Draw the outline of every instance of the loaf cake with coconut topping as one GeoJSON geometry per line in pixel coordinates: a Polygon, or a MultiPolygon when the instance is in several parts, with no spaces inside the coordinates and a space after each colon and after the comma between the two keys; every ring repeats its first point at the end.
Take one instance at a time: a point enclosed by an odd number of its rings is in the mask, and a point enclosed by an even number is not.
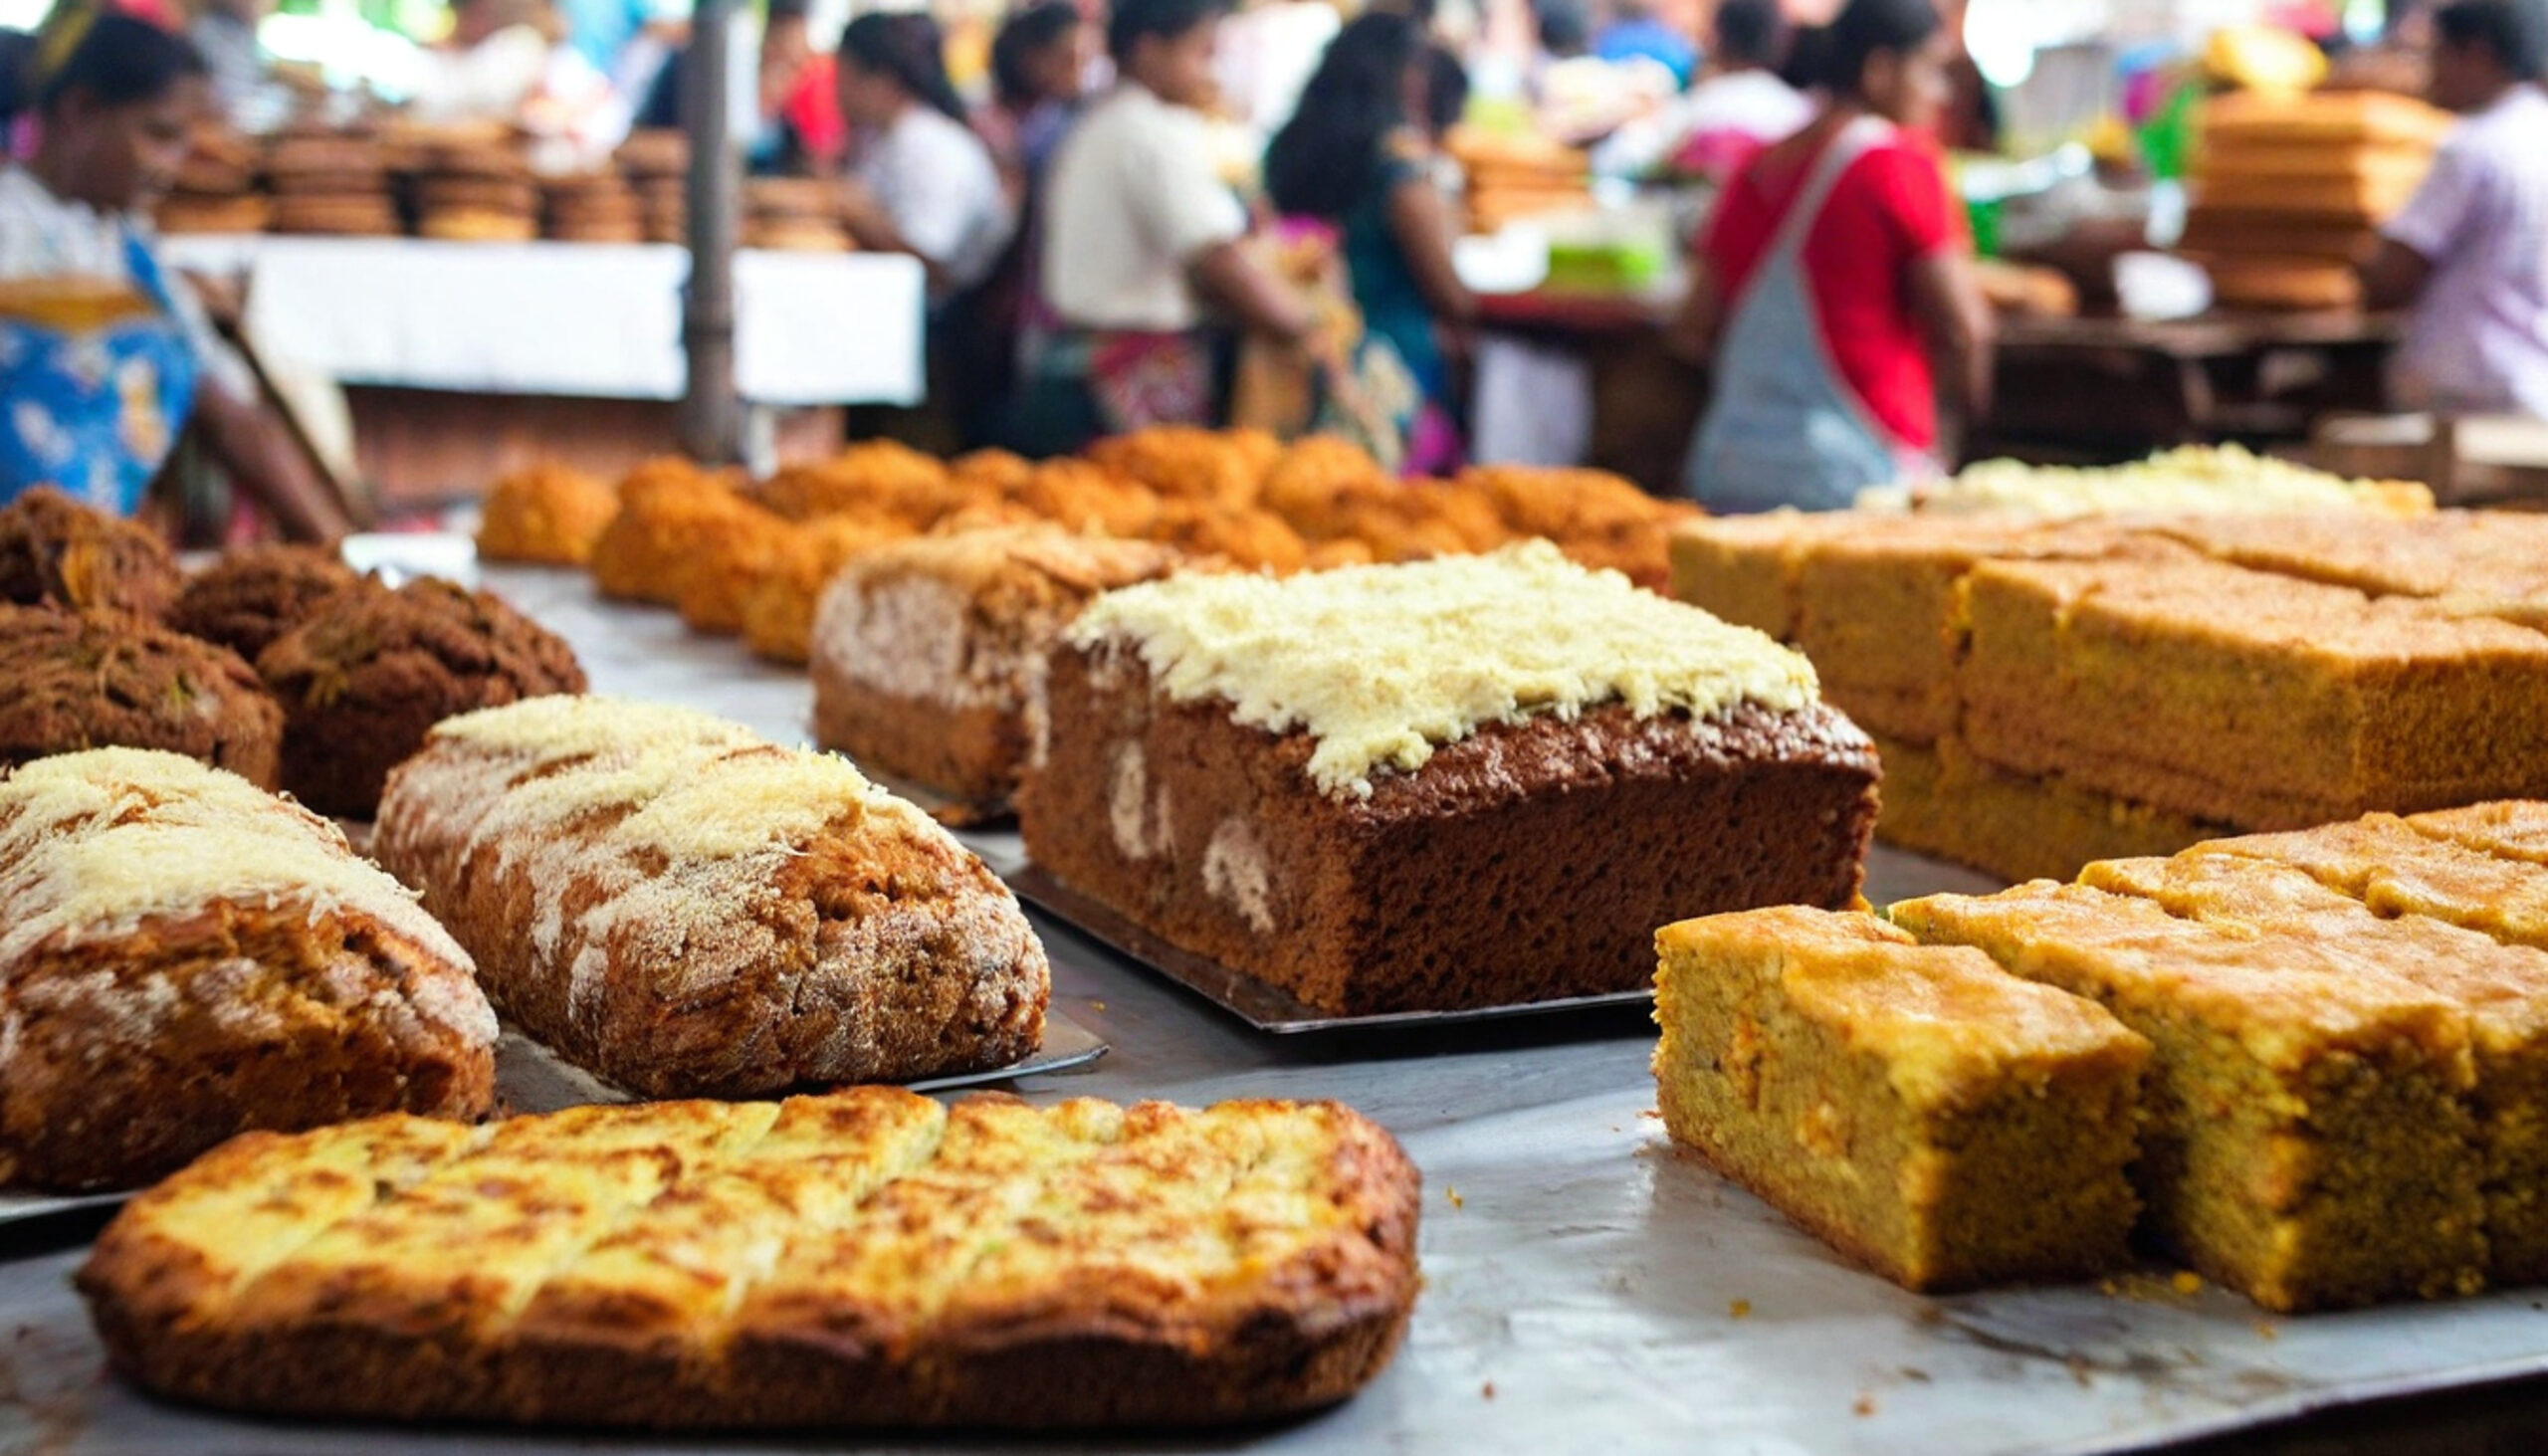
{"type": "Polygon", "coordinates": [[[396,882],[353,854],[336,826],[232,774],[171,752],[108,747],[37,759],[0,777],[0,1184],[72,1190],[132,1186],[156,1178],[243,1130],[297,1130],[389,1111],[474,1120],[492,1111],[496,1022],[463,951],[396,882]]]}
{"type": "Polygon", "coordinates": [[[739,726],[689,710],[562,695],[462,716],[435,728],[424,751],[392,772],[379,815],[374,851],[477,955],[482,978],[499,1010],[573,1063],[644,1096],[750,1096],[807,1084],[906,1080],[1005,1066],[1039,1046],[1050,981],[1045,955],[1013,899],[977,858],[917,809],[871,784],[844,758],[772,745],[739,726]]]}
{"type": "Polygon", "coordinates": [[[906,540],[876,548],[851,561],[825,591],[812,638],[816,733],[822,745],[846,752],[863,765],[980,810],[1002,810],[1039,753],[1044,734],[1046,658],[1063,628],[1100,592],[1164,577],[1179,562],[1179,551],[1157,543],[1078,534],[1050,525],[993,528],[906,540]]]}
{"type": "Polygon", "coordinates": [[[1050,752],[1018,798],[1026,848],[1038,866],[1157,936],[1273,984],[1332,1015],[1462,1008],[1640,989],[1650,981],[1653,929],[1692,916],[1794,902],[1836,910],[1852,902],[1876,803],[1877,761],[1866,736],[1819,700],[1812,668],[1766,637],[1574,564],[1543,542],[1484,555],[1297,576],[1180,576],[1101,596],[1066,632],[1050,674],[1050,752]]]}

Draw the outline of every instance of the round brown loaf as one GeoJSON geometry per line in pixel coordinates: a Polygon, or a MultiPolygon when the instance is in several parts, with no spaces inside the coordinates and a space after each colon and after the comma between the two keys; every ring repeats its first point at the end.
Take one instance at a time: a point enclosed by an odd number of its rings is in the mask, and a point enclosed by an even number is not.
{"type": "Polygon", "coordinates": [[[537,239],[538,229],[535,217],[529,213],[500,212],[482,209],[447,209],[427,212],[420,220],[417,233],[424,238],[455,242],[526,242],[537,239]]]}
{"type": "Polygon", "coordinates": [[[0,763],[15,764],[58,753],[109,745],[165,750],[230,770],[264,788],[278,784],[283,715],[246,663],[226,649],[141,620],[12,606],[0,608],[0,763]]]}
{"type": "Polygon", "coordinates": [[[0,601],[28,604],[48,603],[81,611],[128,613],[153,620],[163,615],[181,587],[182,575],[173,557],[155,534],[139,524],[96,511],[47,486],[26,492],[0,512],[0,601]]]}
{"type": "Polygon", "coordinates": [[[79,1190],[144,1185],[247,1130],[296,1131],[393,1111],[472,1121],[492,1111],[494,1021],[464,952],[383,874],[355,857],[334,825],[230,776],[165,753],[109,749],[51,757],[0,777],[0,852],[17,871],[0,897],[0,979],[11,987],[12,1034],[0,1052],[0,1184],[79,1190]]]}
{"type": "Polygon", "coordinates": [[[272,223],[273,205],[263,196],[249,195],[225,199],[212,199],[180,194],[161,203],[154,220],[164,235],[252,233],[265,232],[272,223]]]}
{"type": "Polygon", "coordinates": [[[417,184],[415,196],[421,208],[429,212],[448,210],[479,210],[525,215],[536,208],[539,198],[537,186],[526,179],[503,179],[448,176],[427,178],[417,184]]]}
{"type": "Polygon", "coordinates": [[[567,645],[491,594],[424,577],[394,590],[371,578],[332,598],[312,618],[275,641],[261,656],[257,668],[286,711],[283,781],[302,801],[333,816],[371,818],[389,769],[419,749],[433,725],[460,713],[545,695],[582,692],[586,678],[567,645]]]}
{"type": "Polygon", "coordinates": [[[263,544],[231,552],[189,578],[169,613],[169,626],[230,649],[251,662],[272,642],[309,618],[328,599],[361,579],[331,552],[318,547],[295,544],[263,544]]]}

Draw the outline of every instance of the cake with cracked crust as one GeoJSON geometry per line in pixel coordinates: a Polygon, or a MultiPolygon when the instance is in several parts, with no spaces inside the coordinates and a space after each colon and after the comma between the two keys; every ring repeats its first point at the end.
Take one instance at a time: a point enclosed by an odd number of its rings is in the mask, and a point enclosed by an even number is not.
{"type": "Polygon", "coordinates": [[[2088,1275],[2124,1266],[2139,1205],[2125,1174],[2138,1149],[2138,1087],[2151,1047],[2092,1001],[2012,975],[1975,948],[1928,946],[1870,915],[1782,907],[1686,921],[1659,931],[1656,1019],[1663,1030],[1652,1064],[1669,1135],[1837,1249],[1909,1289],[1928,1290],[2088,1275]]]}
{"type": "Polygon", "coordinates": [[[108,748],[48,756],[0,775],[0,985],[6,985],[5,1036],[0,1036],[0,1184],[70,1190],[131,1187],[162,1175],[249,1129],[293,1131],[392,1111],[471,1120],[492,1111],[496,1023],[466,955],[398,884],[353,854],[336,826],[232,774],[165,751],[108,748]]]}
{"type": "Polygon", "coordinates": [[[699,1430],[989,1426],[1033,1431],[1190,1426],[1269,1419],[1346,1400],[1386,1365],[1416,1301],[1419,1177],[1392,1138],[1336,1103],[1232,1102],[1205,1110],[1074,1100],[1040,1111],[1012,1098],[980,1095],[948,1106],[892,1089],[865,1087],[771,1103],[588,1107],[472,1130],[400,1117],[235,1142],[133,1202],[107,1227],[77,1279],[114,1367],[157,1394],[240,1411],[304,1416],[699,1430]]]}
{"type": "Polygon", "coordinates": [[[1047,660],[1062,631],[1090,601],[1107,590],[1165,577],[1183,559],[1176,549],[1156,543],[1083,535],[1052,526],[1020,526],[918,538],[882,545],[850,560],[825,591],[812,639],[816,739],[868,766],[981,811],[1003,809],[1039,755],[1045,732],[1047,660]]]}
{"type": "Polygon", "coordinates": [[[1107,594],[1079,617],[1052,658],[1050,753],[1018,797],[1026,848],[1036,865],[1162,938],[1273,984],[1331,1015],[1463,1008],[1634,990],[1650,983],[1653,928],[1695,916],[1792,902],[1837,909],[1853,901],[1876,804],[1877,763],[1866,736],[1819,700],[1810,666],[1767,638],[1576,565],[1543,541],[1484,555],[1276,578],[1186,575],[1107,594]]]}
{"type": "Polygon", "coordinates": [[[2150,901],[2039,881],[1994,897],[1937,896],[1891,906],[1887,917],[1927,944],[1976,946],[2016,974],[2097,1000],[2154,1046],[2144,1094],[2145,1136],[2134,1177],[2146,1205],[2145,1227],[2175,1256],[2270,1310],[2291,1311],[2472,1293],[2483,1286],[2486,1264],[2482,1157],[2469,1098],[2475,1080],[2466,1012],[2449,998],[2308,937],[2267,936],[2181,920],[2150,901]]]}
{"type": "Polygon", "coordinates": [[[482,980],[500,1011],[572,1063],[644,1096],[754,1096],[806,1085],[905,1080],[1000,1068],[1039,1046],[1050,983],[1044,952],[1008,890],[943,828],[833,755],[776,747],[737,725],[688,710],[580,697],[550,697],[453,718],[433,729],[422,752],[393,771],[383,795],[373,851],[476,955],[482,980]]]}
{"type": "Polygon", "coordinates": [[[2475,1069],[2470,1101],[2485,1203],[2484,1227],[2491,1283],[2529,1285],[2548,1276],[2548,952],[2498,942],[2489,936],[2418,915],[2386,919],[2300,870],[2201,847],[2167,859],[2121,860],[2089,865],[2080,883],[2155,902],[2174,914],[2256,937],[2260,944],[2303,940],[2360,963],[2365,974],[2389,974],[2444,997],[2464,1014],[2475,1069]]]}

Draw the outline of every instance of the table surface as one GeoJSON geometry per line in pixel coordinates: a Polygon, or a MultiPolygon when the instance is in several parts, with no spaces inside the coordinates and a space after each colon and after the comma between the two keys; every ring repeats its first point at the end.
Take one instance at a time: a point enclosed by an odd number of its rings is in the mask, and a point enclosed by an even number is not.
{"type": "MultiPolygon", "coordinates": [[[[1054,1003],[1114,1046],[1094,1069],[1021,1083],[1026,1096],[1164,1097],[1191,1104],[1238,1096],[1337,1097],[1365,1110],[1401,1138],[1425,1175],[1424,1292],[1405,1350],[1370,1390],[1338,1410],[1272,1431],[1084,1446],[1044,1442],[1021,1449],[1353,1451],[1677,1449],[1767,1452],[2078,1452],[2136,1447],[2294,1416],[2335,1401],[2429,1386],[2439,1371],[2500,1377],[2548,1368],[2548,1311],[2527,1295],[2301,1320],[2271,1319],[2217,1289],[2182,1295],[2159,1276],[2132,1276],[2110,1293],[2079,1287],[1923,1300],[1854,1270],[1669,1145],[1652,1117],[1651,1029],[1640,1012],[1333,1039],[1263,1037],[1054,923],[1040,922],[1055,969],[1054,1003]]],[[[0,1235],[0,1451],[275,1456],[363,1451],[404,1456],[591,1448],[584,1440],[493,1433],[292,1426],[200,1414],[151,1403],[108,1377],[67,1278],[83,1254],[73,1229],[0,1235]]],[[[597,605],[580,575],[502,569],[486,581],[574,641],[599,692],[680,700],[735,717],[785,742],[804,739],[811,692],[803,675],[750,663],[733,644],[691,638],[671,615],[597,605]]],[[[1984,886],[1962,871],[1880,852],[1870,869],[1872,898],[1984,886]]],[[[657,1439],[598,1443],[647,1452],[811,1449],[798,1444],[657,1439]]],[[[2493,1400],[2508,1431],[2538,1426],[2544,1402],[2531,1393],[2493,1400]]],[[[1014,835],[975,836],[995,867],[1016,862],[1014,835]]],[[[2395,1449],[2319,1435],[2311,1452],[2395,1449]]]]}

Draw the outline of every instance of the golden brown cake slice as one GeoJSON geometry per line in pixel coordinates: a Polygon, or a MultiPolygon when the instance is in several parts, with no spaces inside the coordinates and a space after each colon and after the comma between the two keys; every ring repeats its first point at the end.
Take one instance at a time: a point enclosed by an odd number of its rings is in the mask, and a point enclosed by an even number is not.
{"type": "Polygon", "coordinates": [[[2417,831],[2505,860],[2548,866],[2548,801],[2536,797],[2470,804],[2459,808],[2418,814],[2407,820],[2417,831]]]}
{"type": "Polygon", "coordinates": [[[1871,916],[1785,907],[1686,921],[1658,932],[1656,1074],[1662,1115],[1671,1136],[1838,1249],[1906,1287],[1921,1290],[2086,1275],[2123,1265],[2138,1205],[2124,1172],[2135,1155],[2138,1083],[2151,1049],[2094,1002],[2012,976],[1976,949],[1927,946],[1871,916]]]}
{"type": "Polygon", "coordinates": [[[398,1117],[234,1142],[135,1201],[107,1228],[78,1279],[115,1367],[158,1394],[267,1414],[679,1429],[959,1426],[1122,1428],[1257,1421],[1346,1399],[1387,1363],[1416,1297],[1417,1174],[1387,1133],[1339,1105],[1236,1101],[1206,1110],[1075,1101],[1040,1110],[1001,1096],[940,1103],[872,1086],[777,1103],[672,1103],[572,1110],[474,1130],[398,1117]]]}
{"type": "Polygon", "coordinates": [[[2459,842],[2420,832],[2415,822],[2384,813],[2306,830],[2217,840],[2202,846],[2207,851],[2290,866],[2357,900],[2382,917],[2420,916],[2483,933],[2510,943],[2548,948],[2548,869],[2516,859],[2499,858],[2459,842]]]}
{"type": "Polygon", "coordinates": [[[1877,835],[1885,843],[1983,870],[2015,884],[2037,878],[2069,879],[2084,865],[2101,859],[2171,853],[2228,832],[2228,827],[2134,803],[2078,785],[2057,775],[2023,776],[1982,761],[1956,736],[1923,747],[1874,734],[1885,772],[1877,835]]]}
{"type": "Polygon", "coordinates": [[[1765,515],[1693,520],[1674,526],[1669,535],[1670,594],[1733,624],[1752,627],[1782,641],[1794,642],[1801,613],[1798,577],[1805,549],[1816,540],[1861,529],[1862,524],[1839,516],[1773,513],[1765,515]]]}
{"type": "Polygon", "coordinates": [[[1888,917],[1927,943],[1976,945],[2015,973],[2096,999],[2155,1047],[2146,1089],[2143,1152],[2135,1173],[2154,1233],[2195,1268],[2273,1310],[2296,1310],[2474,1292],[2485,1271],[2480,1163],[2467,1096],[2474,1080],[2465,1013],[2449,999],[2310,943],[2256,936],[2182,921],[2147,901],[2039,882],[1991,898],[1941,896],[1894,905],[1888,917]]]}
{"type": "Polygon", "coordinates": [[[2405,811],[2548,789],[2548,760],[2535,747],[2548,737],[2548,637],[2491,619],[2457,617],[2424,601],[2386,598],[2204,562],[1989,562],[1966,578],[1970,642],[1960,677],[1966,738],[1983,758],[2024,774],[2060,773],[2081,785],[2182,814],[2218,818],[2255,829],[2302,827],[2381,809],[2405,811]]]}
{"type": "Polygon", "coordinates": [[[2418,916],[2387,920],[2297,869],[2204,849],[2169,858],[2114,861],[2088,866],[2081,883],[2150,900],[2177,914],[2273,942],[2304,942],[2360,964],[2363,975],[2391,974],[2444,997],[2466,1014],[2475,1072],[2472,1104],[2483,1170],[2490,1277],[2498,1284],[2517,1285],[2548,1279],[2548,952],[2501,944],[2485,936],[2418,916]]]}
{"type": "Polygon", "coordinates": [[[852,559],[825,591],[811,643],[817,740],[868,766],[976,808],[1002,808],[1040,754],[1045,734],[1047,655],[1064,629],[1100,592],[1167,576],[1183,558],[1169,546],[1073,533],[1054,526],[1024,526],[971,531],[885,544],[852,559]]]}

